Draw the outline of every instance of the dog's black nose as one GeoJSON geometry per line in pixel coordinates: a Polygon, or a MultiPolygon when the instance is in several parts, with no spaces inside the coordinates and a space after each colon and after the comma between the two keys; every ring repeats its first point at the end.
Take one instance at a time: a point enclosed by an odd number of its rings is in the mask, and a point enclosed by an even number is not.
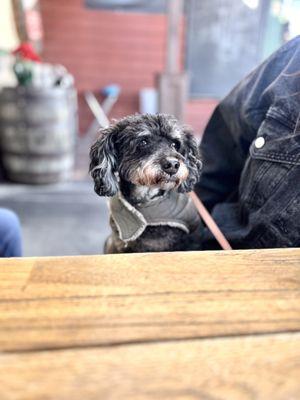
{"type": "Polygon", "coordinates": [[[163,171],[169,174],[169,175],[173,175],[176,174],[180,166],[180,164],[178,160],[174,158],[167,158],[163,160],[161,164],[162,166],[163,171]]]}

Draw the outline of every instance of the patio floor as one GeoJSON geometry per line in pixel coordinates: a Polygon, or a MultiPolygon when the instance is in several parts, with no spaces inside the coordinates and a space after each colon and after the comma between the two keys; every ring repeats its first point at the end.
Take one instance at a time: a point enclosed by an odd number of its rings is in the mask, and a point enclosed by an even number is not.
{"type": "Polygon", "coordinates": [[[93,190],[93,185],[91,180],[79,182],[74,182],[43,186],[36,186],[12,184],[0,184],[0,207],[5,207],[15,211],[19,216],[22,227],[24,256],[50,256],[96,254],[102,253],[104,242],[109,233],[108,212],[106,200],[97,196],[93,190]]]}

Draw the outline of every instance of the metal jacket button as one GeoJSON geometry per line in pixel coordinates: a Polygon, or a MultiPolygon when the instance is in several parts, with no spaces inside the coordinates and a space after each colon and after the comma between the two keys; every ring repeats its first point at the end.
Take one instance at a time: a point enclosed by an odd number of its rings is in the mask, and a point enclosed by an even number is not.
{"type": "Polygon", "coordinates": [[[264,146],[265,142],[265,141],[264,137],[258,137],[255,141],[255,147],[258,149],[262,148],[264,146]]]}

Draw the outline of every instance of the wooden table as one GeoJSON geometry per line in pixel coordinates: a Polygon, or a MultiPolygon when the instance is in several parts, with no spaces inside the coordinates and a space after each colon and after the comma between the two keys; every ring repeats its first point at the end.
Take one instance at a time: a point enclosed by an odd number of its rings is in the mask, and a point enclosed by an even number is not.
{"type": "Polygon", "coordinates": [[[0,400],[33,400],[180,399],[237,399],[300,400],[300,248],[256,251],[199,252],[48,258],[0,259],[0,400]]]}

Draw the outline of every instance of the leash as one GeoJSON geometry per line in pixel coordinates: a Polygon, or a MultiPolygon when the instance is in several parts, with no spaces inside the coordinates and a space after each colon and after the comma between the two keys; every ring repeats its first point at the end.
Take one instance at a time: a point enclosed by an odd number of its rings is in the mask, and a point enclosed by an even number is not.
{"type": "Polygon", "coordinates": [[[224,235],[219,228],[214,220],[205,207],[202,202],[198,197],[195,192],[194,192],[189,193],[189,194],[193,201],[195,206],[196,207],[199,214],[215,238],[222,248],[224,250],[232,250],[231,246],[224,235]]]}

